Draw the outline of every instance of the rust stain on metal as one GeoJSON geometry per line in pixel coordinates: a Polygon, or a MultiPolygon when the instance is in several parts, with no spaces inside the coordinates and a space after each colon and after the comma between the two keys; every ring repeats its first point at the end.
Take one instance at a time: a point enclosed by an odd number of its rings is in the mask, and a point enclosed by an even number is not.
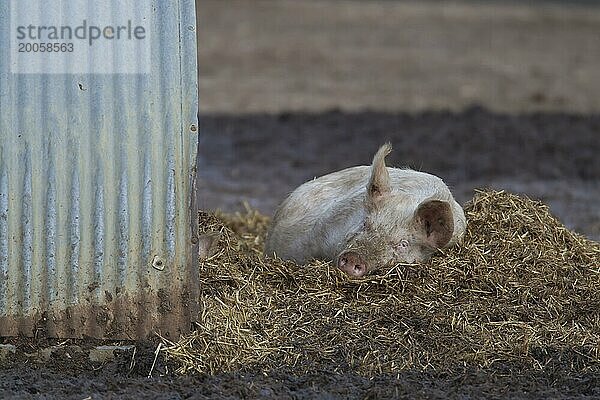
{"type": "Polygon", "coordinates": [[[162,290],[155,294],[149,293],[139,296],[131,297],[124,294],[110,295],[114,300],[101,305],[95,304],[70,306],[64,310],[54,311],[44,311],[28,317],[0,316],[0,323],[6,336],[16,336],[20,334],[35,337],[57,337],[80,338],[90,337],[103,339],[132,340],[147,337],[159,332],[162,336],[174,339],[189,331],[194,316],[191,312],[192,308],[187,300],[188,293],[186,288],[180,296],[175,296],[162,290]],[[180,321],[190,321],[187,325],[180,321]]]}

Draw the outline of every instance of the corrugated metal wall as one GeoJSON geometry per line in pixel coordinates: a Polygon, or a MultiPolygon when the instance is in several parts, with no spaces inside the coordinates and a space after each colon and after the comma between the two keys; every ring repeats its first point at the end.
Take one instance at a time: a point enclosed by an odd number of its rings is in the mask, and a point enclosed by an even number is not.
{"type": "Polygon", "coordinates": [[[9,1],[0,1],[0,335],[44,335],[53,337],[141,338],[153,332],[174,336],[187,330],[196,314],[198,287],[194,225],[196,214],[194,198],[197,142],[197,86],[194,0],[152,0],[152,54],[149,74],[39,75],[11,74],[9,64],[9,1]]]}

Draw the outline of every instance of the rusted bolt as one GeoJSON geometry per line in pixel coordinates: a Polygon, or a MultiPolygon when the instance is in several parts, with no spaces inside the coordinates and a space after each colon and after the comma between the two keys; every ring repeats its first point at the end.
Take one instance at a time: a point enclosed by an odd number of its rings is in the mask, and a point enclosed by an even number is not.
{"type": "Polygon", "coordinates": [[[165,267],[164,262],[161,258],[155,255],[152,262],[152,265],[156,270],[163,271],[165,267]]]}
{"type": "Polygon", "coordinates": [[[193,123],[190,127],[190,131],[192,132],[196,132],[197,130],[197,126],[194,124],[193,123]]]}

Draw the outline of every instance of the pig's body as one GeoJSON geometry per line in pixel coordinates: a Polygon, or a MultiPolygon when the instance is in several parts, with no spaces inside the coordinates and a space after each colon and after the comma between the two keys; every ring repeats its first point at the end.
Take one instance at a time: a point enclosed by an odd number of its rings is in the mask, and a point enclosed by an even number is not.
{"type": "MultiPolygon", "coordinates": [[[[275,214],[265,247],[267,255],[275,253],[280,258],[293,260],[298,263],[304,263],[313,258],[333,260],[344,249],[346,237],[356,232],[361,228],[367,213],[363,205],[365,200],[370,171],[370,166],[357,166],[323,176],[305,183],[296,189],[280,206],[275,214]]],[[[397,195],[397,219],[408,222],[412,217],[418,205],[427,198],[451,202],[455,216],[453,239],[458,238],[464,230],[465,220],[461,206],[454,200],[448,188],[440,178],[432,175],[408,169],[402,169],[387,167],[391,179],[393,194],[397,195]]]]}
{"type": "Polygon", "coordinates": [[[323,176],[301,185],[280,205],[273,219],[265,247],[265,253],[302,263],[314,258],[336,260],[341,269],[350,262],[365,267],[355,272],[347,271],[351,275],[361,276],[390,262],[409,262],[424,261],[439,247],[446,247],[456,242],[465,231],[465,219],[463,211],[441,179],[432,175],[407,169],[385,167],[382,161],[391,148],[384,146],[376,155],[373,166],[357,166],[323,176]],[[446,216],[447,222],[440,227],[447,230],[445,237],[435,242],[431,241],[433,230],[431,223],[424,224],[416,215],[419,205],[426,204],[443,204],[445,210],[431,218],[434,224],[446,216]],[[380,163],[379,170],[375,172],[375,163],[380,163]],[[349,258],[342,255],[352,253],[349,258]]]}

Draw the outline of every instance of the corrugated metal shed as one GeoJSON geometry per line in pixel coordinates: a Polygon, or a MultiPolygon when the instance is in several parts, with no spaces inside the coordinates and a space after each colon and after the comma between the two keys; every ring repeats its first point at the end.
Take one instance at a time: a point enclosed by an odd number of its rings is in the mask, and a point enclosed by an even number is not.
{"type": "Polygon", "coordinates": [[[9,63],[9,33],[10,1],[0,1],[0,336],[16,335],[60,337],[141,338],[155,331],[173,337],[188,330],[197,312],[198,285],[195,235],[196,207],[194,199],[197,140],[197,86],[194,0],[152,0],[151,63],[148,74],[93,74],[75,75],[11,74],[9,63]]]}

